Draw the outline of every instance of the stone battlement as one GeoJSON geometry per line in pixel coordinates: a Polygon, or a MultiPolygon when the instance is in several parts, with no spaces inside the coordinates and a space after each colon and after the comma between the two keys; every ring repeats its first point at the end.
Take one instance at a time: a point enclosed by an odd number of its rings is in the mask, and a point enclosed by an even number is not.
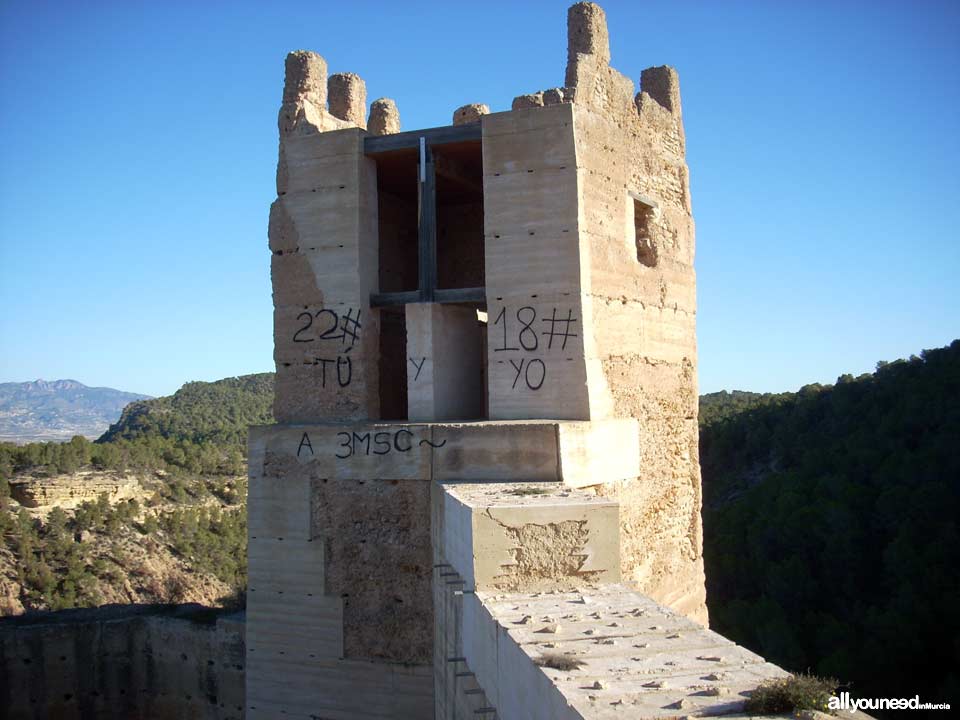
{"type": "MultiPolygon", "coordinates": [[[[568,57],[562,86],[517,97],[505,113],[476,102],[455,109],[450,126],[402,131],[396,103],[383,97],[367,108],[364,81],[350,73],[329,75],[325,58],[302,50],[288,55],[281,111],[277,187],[268,229],[274,304],[275,416],[279,425],[250,431],[247,705],[250,716],[460,717],[441,701],[461,677],[446,664],[464,631],[445,589],[524,591],[628,587],[702,624],[706,620],[700,517],[696,371],[694,233],[677,72],[665,66],[642,70],[639,87],[612,67],[605,14],[593,3],[577,3],[567,12],[568,57]]],[[[485,697],[479,685],[469,697],[485,697]]]]}

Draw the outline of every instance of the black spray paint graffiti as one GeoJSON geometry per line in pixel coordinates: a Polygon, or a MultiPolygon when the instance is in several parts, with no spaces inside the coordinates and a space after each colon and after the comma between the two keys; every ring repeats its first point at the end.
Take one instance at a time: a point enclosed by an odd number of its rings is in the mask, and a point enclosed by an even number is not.
{"type": "Polygon", "coordinates": [[[355,308],[348,308],[345,315],[340,315],[334,310],[325,308],[313,313],[306,311],[300,313],[296,319],[304,324],[293,335],[293,342],[302,343],[311,343],[317,340],[328,341],[340,341],[342,345],[347,345],[354,346],[359,337],[362,326],[360,322],[361,310],[356,307],[356,316],[353,315],[355,308]],[[313,328],[315,319],[317,327],[313,328]]]}
{"type": "MultiPolygon", "coordinates": [[[[346,459],[358,455],[386,455],[392,452],[408,453],[416,447],[428,446],[435,449],[445,447],[447,439],[435,444],[431,439],[423,438],[418,440],[413,432],[404,427],[394,431],[362,432],[337,432],[337,438],[340,442],[337,447],[341,449],[334,455],[340,459],[346,459]]],[[[296,454],[298,458],[306,451],[311,457],[315,454],[311,440],[307,432],[303,432],[296,454]]]]}
{"type": "Polygon", "coordinates": [[[341,315],[335,310],[325,308],[315,312],[303,311],[296,318],[301,324],[292,337],[294,343],[312,343],[318,341],[329,341],[338,342],[347,348],[334,357],[314,357],[313,364],[320,365],[321,388],[326,388],[329,380],[332,387],[346,387],[352,383],[353,360],[347,354],[352,350],[360,336],[361,328],[361,310],[357,308],[347,308],[346,313],[341,315]]]}
{"type": "Polygon", "coordinates": [[[417,381],[419,377],[423,367],[425,363],[426,358],[424,357],[421,358],[419,364],[417,362],[413,357],[409,358],[410,362],[415,366],[416,372],[413,378],[413,381],[417,381]]]}
{"type": "MultiPolygon", "coordinates": [[[[401,428],[395,431],[381,431],[373,433],[339,432],[336,437],[342,440],[338,446],[343,449],[335,455],[339,459],[345,459],[358,455],[386,455],[392,452],[406,453],[413,449],[415,441],[415,434],[409,430],[401,428]]],[[[420,447],[427,445],[432,448],[440,448],[446,444],[446,439],[439,443],[434,443],[428,439],[421,439],[415,443],[420,447]]]]}
{"type": "Polygon", "coordinates": [[[336,359],[324,358],[316,358],[315,363],[321,365],[321,388],[327,387],[327,367],[335,365],[337,382],[340,387],[346,387],[352,382],[352,361],[348,355],[338,355],[336,359]]]}
{"type": "MultiPolygon", "coordinates": [[[[524,306],[511,313],[508,306],[504,306],[496,316],[493,326],[502,325],[502,345],[494,348],[494,352],[529,352],[555,350],[566,350],[568,339],[579,337],[572,329],[579,320],[574,317],[572,309],[568,308],[565,317],[557,317],[558,308],[552,307],[550,317],[540,318],[540,322],[548,325],[547,329],[538,334],[535,328],[537,317],[537,310],[530,306],[524,306]],[[515,319],[520,328],[511,330],[511,318],[515,319]],[[540,336],[547,339],[545,347],[540,344],[540,336]]],[[[547,373],[547,364],[542,358],[520,358],[507,360],[515,372],[511,388],[516,389],[521,379],[529,390],[536,391],[543,387],[547,373]]],[[[497,364],[505,364],[501,359],[497,364]]]]}

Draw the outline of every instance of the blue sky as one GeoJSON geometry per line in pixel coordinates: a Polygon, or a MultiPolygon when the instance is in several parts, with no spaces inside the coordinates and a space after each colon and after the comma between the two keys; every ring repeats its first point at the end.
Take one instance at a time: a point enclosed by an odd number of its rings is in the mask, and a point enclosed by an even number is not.
{"type": "MultiPolygon", "coordinates": [[[[369,98],[396,98],[405,129],[448,124],[454,107],[473,101],[506,111],[514,95],[563,84],[566,2],[406,3],[85,2],[62,3],[3,1],[0,13],[0,382],[63,378],[157,395],[171,392],[185,381],[272,370],[272,319],[266,227],[273,188],[284,55],[290,49],[313,49],[326,57],[332,72],[353,71],[365,78],[369,98]]],[[[946,344],[959,335],[960,298],[960,3],[951,1],[791,2],[606,2],[614,67],[638,81],[642,68],[669,63],[680,71],[697,237],[700,391],[731,388],[776,392],[872,370],[875,364],[946,344]]]]}

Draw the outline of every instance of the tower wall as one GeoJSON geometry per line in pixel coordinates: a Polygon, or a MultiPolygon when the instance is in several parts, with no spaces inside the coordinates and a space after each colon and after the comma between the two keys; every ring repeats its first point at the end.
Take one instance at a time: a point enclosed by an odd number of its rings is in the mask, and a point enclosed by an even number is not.
{"type": "Polygon", "coordinates": [[[569,47],[565,86],[518,97],[511,111],[491,114],[480,103],[459,108],[450,127],[400,134],[395,103],[377,100],[366,132],[364,82],[350,73],[326,77],[326,61],[313,53],[291,53],[281,111],[277,198],[271,209],[269,235],[275,311],[276,426],[251,430],[250,453],[247,706],[249,717],[396,718],[429,717],[433,708],[458,706],[454,685],[473,672],[443,654],[457,643],[456,594],[468,590],[437,545],[437,503],[453,483],[481,483],[480,495],[565,494],[572,488],[609,506],[619,546],[611,561],[620,571],[588,572],[593,534],[547,502],[497,541],[500,560],[488,558],[493,586],[508,576],[518,592],[529,577],[549,588],[561,566],[579,583],[622,581],[698,621],[706,621],[700,530],[693,231],[677,77],[669,67],[644,70],[638,95],[631,80],[611,68],[604,11],[580,2],[568,13],[569,47]],[[562,552],[544,538],[555,532],[569,545],[562,552]],[[546,491],[509,484],[542,483],[546,491]],[[438,275],[460,286],[436,285],[438,275]]]}
{"type": "Polygon", "coordinates": [[[694,233],[677,72],[670,67],[644,70],[639,94],[627,93],[616,71],[593,73],[585,82],[606,88],[573,105],[580,189],[581,241],[589,255],[586,306],[591,314],[595,357],[603,371],[597,390],[608,395],[612,415],[639,419],[641,476],[634,481],[600,484],[597,492],[620,500],[623,578],[655,599],[705,623],[707,618],[702,553],[701,501],[697,417],[698,413],[694,233]]]}

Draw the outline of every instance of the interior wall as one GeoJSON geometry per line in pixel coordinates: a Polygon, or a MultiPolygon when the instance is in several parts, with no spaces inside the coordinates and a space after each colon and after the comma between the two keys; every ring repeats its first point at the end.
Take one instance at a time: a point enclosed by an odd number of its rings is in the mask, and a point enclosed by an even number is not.
{"type": "Polygon", "coordinates": [[[438,203],[437,255],[438,271],[438,287],[443,288],[464,288],[484,286],[484,257],[483,198],[454,204],[438,203]]]}

